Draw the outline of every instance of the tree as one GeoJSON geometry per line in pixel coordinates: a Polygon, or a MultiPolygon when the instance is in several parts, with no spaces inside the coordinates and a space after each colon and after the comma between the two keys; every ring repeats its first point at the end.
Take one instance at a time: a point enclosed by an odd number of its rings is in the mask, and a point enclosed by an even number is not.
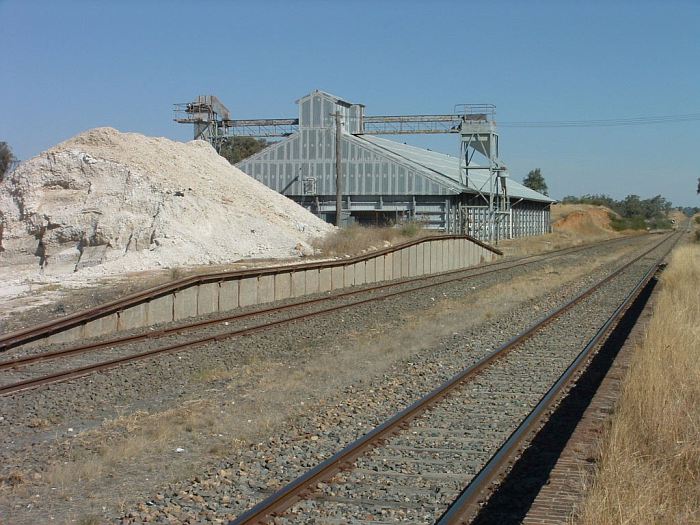
{"type": "Polygon", "coordinates": [[[227,159],[231,164],[235,164],[267,147],[270,143],[264,139],[258,139],[251,137],[235,137],[225,139],[222,143],[220,151],[221,156],[227,159]]]}
{"type": "Polygon", "coordinates": [[[539,168],[537,168],[529,172],[523,181],[523,185],[529,188],[539,192],[545,195],[548,195],[548,187],[543,176],[539,168]]]}
{"type": "Polygon", "coordinates": [[[626,197],[621,203],[621,209],[620,214],[625,217],[642,217],[645,215],[644,211],[644,206],[639,196],[632,194],[626,197]]]}
{"type": "Polygon", "coordinates": [[[11,149],[9,145],[5,142],[0,142],[0,180],[2,180],[8,170],[15,159],[11,149]]]}

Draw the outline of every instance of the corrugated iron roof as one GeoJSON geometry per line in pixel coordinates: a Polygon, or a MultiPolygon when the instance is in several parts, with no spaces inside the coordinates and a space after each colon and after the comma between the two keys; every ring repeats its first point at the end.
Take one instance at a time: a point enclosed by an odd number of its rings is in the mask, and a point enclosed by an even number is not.
{"type": "MultiPolygon", "coordinates": [[[[487,170],[471,171],[467,186],[460,182],[459,159],[452,156],[374,136],[360,135],[357,138],[400,157],[413,165],[418,169],[427,172],[441,175],[449,180],[450,185],[458,185],[466,191],[489,191],[487,170]]],[[[520,198],[543,202],[556,202],[555,200],[531,189],[509,178],[507,184],[509,197],[520,198]]]]}
{"type": "Polygon", "coordinates": [[[355,104],[335,95],[322,90],[316,89],[316,90],[301,97],[294,102],[298,104],[301,100],[314,95],[319,95],[324,96],[330,99],[334,102],[349,106],[355,104]]]}

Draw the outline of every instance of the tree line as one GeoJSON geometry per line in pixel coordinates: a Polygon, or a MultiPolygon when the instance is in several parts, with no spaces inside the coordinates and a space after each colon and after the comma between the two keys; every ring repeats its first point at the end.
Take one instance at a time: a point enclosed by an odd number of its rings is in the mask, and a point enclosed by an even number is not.
{"type": "Polygon", "coordinates": [[[617,229],[667,228],[671,226],[667,215],[673,208],[672,202],[660,195],[645,199],[633,194],[628,196],[621,200],[617,200],[605,194],[587,194],[579,197],[573,196],[566,196],[561,200],[562,204],[586,204],[606,206],[616,213],[617,217],[611,217],[612,226],[617,229]]]}

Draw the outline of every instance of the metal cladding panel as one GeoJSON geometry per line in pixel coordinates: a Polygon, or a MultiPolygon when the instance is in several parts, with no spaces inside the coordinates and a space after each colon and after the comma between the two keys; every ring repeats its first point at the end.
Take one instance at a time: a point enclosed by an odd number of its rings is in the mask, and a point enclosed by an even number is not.
{"type": "MultiPolygon", "coordinates": [[[[343,134],[341,152],[343,156],[344,191],[352,195],[411,195],[425,190],[438,195],[454,194],[453,190],[426,179],[422,173],[402,164],[394,159],[385,155],[380,149],[374,150],[357,141],[356,137],[343,134]]],[[[329,195],[335,191],[334,146],[335,137],[331,130],[325,130],[321,139],[321,130],[301,130],[300,139],[304,143],[300,149],[306,153],[302,159],[310,162],[317,160],[331,161],[331,173],[324,173],[324,182],[320,181],[317,173],[317,188],[319,194],[329,195]],[[307,142],[314,141],[318,143],[314,146],[307,142]]],[[[289,195],[297,193],[284,192],[289,195]]]]}
{"type": "Polygon", "coordinates": [[[353,104],[348,110],[348,116],[346,122],[346,128],[347,132],[352,133],[356,133],[360,131],[360,123],[363,110],[361,105],[353,104]]]}
{"type": "Polygon", "coordinates": [[[323,98],[319,95],[314,95],[311,100],[312,100],[311,113],[311,125],[314,127],[320,127],[323,121],[322,117],[323,105],[323,98]]]}
{"type": "MultiPolygon", "coordinates": [[[[387,155],[395,156],[400,160],[411,165],[416,169],[428,170],[441,180],[444,180],[445,184],[463,188],[463,191],[473,192],[482,187],[488,180],[488,176],[481,170],[471,172],[467,188],[460,180],[459,159],[448,155],[423,149],[374,136],[364,135],[356,139],[371,144],[385,151],[387,155]]],[[[513,180],[508,180],[508,192],[511,197],[521,198],[548,203],[555,202],[551,198],[532,190],[513,180]]]]}
{"type": "Polygon", "coordinates": [[[335,105],[329,98],[323,98],[323,119],[327,126],[333,125],[335,119],[331,115],[335,110],[335,105]]]}
{"type": "Polygon", "coordinates": [[[311,98],[301,99],[300,106],[300,114],[299,123],[300,127],[303,126],[311,126],[311,106],[312,102],[311,98]]]}

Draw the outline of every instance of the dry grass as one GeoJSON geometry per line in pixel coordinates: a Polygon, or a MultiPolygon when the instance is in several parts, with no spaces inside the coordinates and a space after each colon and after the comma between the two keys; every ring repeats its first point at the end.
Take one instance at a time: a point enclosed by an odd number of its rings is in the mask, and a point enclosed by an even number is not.
{"type": "Polygon", "coordinates": [[[502,250],[506,256],[526,256],[574,246],[619,236],[610,226],[609,209],[602,206],[584,205],[557,204],[552,206],[551,211],[552,233],[536,236],[499,241],[498,248],[502,250]]]}
{"type": "Polygon", "coordinates": [[[143,465],[163,456],[173,458],[175,447],[184,446],[190,454],[203,454],[200,458],[225,456],[235,449],[260,439],[285,421],[303,412],[312,392],[323,397],[350,378],[367,377],[387,368],[398,359],[412,354],[421,346],[440,339],[444,335],[484,321],[524,300],[537,296],[545,289],[574,278],[585,270],[577,267],[559,268],[547,267],[536,275],[523,276],[489,288],[489,292],[465,299],[437,297],[434,307],[405,319],[412,328],[399,338],[394,332],[384,334],[377,330],[348,335],[354,351],[320,353],[310,360],[297,364],[274,361],[262,356],[248,355],[228,369],[224,366],[209,368],[193,373],[190,379],[194,387],[199,384],[203,396],[209,387],[217,393],[199,400],[184,402],[179,406],[159,413],[137,412],[105,422],[97,429],[82,433],[74,439],[83,446],[81,452],[47,468],[43,475],[45,483],[68,495],[85,483],[94,483],[107,476],[136,464],[143,465]],[[217,398],[222,396],[230,400],[222,405],[217,398]],[[255,384],[252,392],[244,384],[255,384]],[[328,381],[329,377],[338,378],[338,382],[328,381]],[[465,310],[465,301],[473,308],[465,310]]]}
{"type": "Polygon", "coordinates": [[[668,268],[662,275],[662,284],[646,335],[633,358],[612,423],[603,440],[599,465],[593,484],[579,513],[579,522],[584,525],[617,524],[681,524],[700,523],[700,382],[700,301],[698,295],[700,288],[700,246],[688,245],[676,250],[668,268]]]}
{"type": "MultiPolygon", "coordinates": [[[[579,266],[558,267],[553,265],[534,275],[524,275],[494,286],[480,288],[473,294],[456,297],[436,296],[432,307],[405,315],[405,330],[399,331],[377,324],[370,329],[356,332],[331,344],[296,342],[295,350],[308,358],[271,357],[258,354],[244,355],[218,366],[192,372],[189,378],[192,395],[202,399],[188,401],[180,400],[179,405],[157,413],[138,412],[106,421],[98,428],[82,432],[70,440],[75,448],[42,471],[41,481],[35,481],[30,473],[19,473],[0,490],[0,508],[3,504],[3,490],[7,501],[28,500],[35,494],[42,494],[43,506],[55,508],[56,516],[65,515],[67,507],[80,514],[73,517],[89,520],[105,505],[111,512],[124,513],[153,492],[154,479],[163,484],[199,475],[219,458],[233,456],[235,452],[265,440],[301,415],[318,411],[335,402],[334,393],[338,388],[389,372],[394,363],[424,349],[433,347],[447,335],[467,329],[581,274],[587,270],[579,266]],[[181,453],[175,452],[178,447],[186,449],[181,453]]],[[[599,258],[596,264],[603,264],[619,257],[620,251],[599,258]]]]}
{"type": "Polygon", "coordinates": [[[218,368],[207,368],[196,373],[192,376],[192,380],[196,382],[206,383],[210,383],[232,379],[234,378],[236,374],[233,370],[218,368]]]}
{"type": "Polygon", "coordinates": [[[100,479],[106,473],[112,471],[121,464],[129,462],[138,457],[168,450],[174,447],[173,443],[178,433],[211,428],[215,422],[213,412],[206,401],[184,402],[181,407],[154,414],[140,411],[104,423],[100,428],[80,434],[76,439],[87,445],[94,452],[51,465],[46,470],[44,478],[48,484],[62,491],[78,483],[100,479]]]}
{"type": "Polygon", "coordinates": [[[358,225],[353,225],[347,228],[338,229],[315,242],[314,247],[320,251],[322,255],[331,256],[357,255],[380,249],[396,243],[405,241],[414,238],[426,236],[437,233],[423,228],[421,224],[416,222],[408,222],[396,227],[366,227],[358,225]]]}

